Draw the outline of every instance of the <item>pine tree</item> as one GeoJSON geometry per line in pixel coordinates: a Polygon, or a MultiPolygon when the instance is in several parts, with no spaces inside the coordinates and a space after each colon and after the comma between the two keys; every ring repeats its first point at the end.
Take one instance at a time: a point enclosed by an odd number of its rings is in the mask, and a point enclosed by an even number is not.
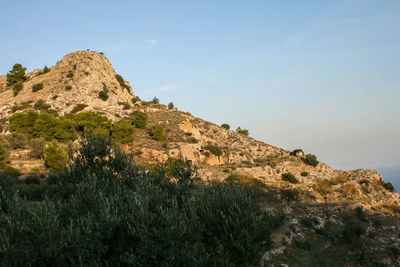
{"type": "Polygon", "coordinates": [[[26,68],[24,68],[20,63],[19,65],[18,63],[14,65],[12,70],[10,70],[7,74],[7,86],[10,86],[15,85],[15,84],[24,82],[27,78],[25,75],[26,68]]]}

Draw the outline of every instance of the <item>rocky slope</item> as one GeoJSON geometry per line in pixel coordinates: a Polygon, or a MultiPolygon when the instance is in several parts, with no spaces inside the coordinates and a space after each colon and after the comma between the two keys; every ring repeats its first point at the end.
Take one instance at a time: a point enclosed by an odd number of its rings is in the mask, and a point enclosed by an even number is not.
{"type": "MultiPolygon", "coordinates": [[[[332,210],[336,210],[346,203],[347,207],[362,206],[372,212],[379,213],[383,216],[398,216],[400,209],[400,196],[385,185],[381,175],[375,171],[362,169],[351,171],[336,170],[321,162],[314,166],[308,164],[302,152],[294,153],[269,145],[195,117],[190,114],[156,103],[142,101],[134,96],[130,85],[117,75],[108,59],[100,53],[91,51],[79,51],[67,55],[46,73],[42,74],[40,69],[27,74],[28,78],[24,83],[24,87],[16,97],[10,88],[6,88],[6,76],[0,76],[0,117],[3,123],[3,134],[9,134],[7,120],[13,113],[20,111],[34,110],[33,104],[40,100],[50,105],[50,109],[60,115],[68,114],[80,105],[79,112],[91,110],[103,114],[113,121],[117,121],[137,111],[144,112],[148,117],[146,129],[136,129],[136,140],[123,146],[126,151],[134,153],[136,161],[141,164],[148,165],[171,158],[185,158],[198,167],[198,175],[204,180],[225,180],[229,175],[231,180],[245,183],[252,186],[266,194],[266,209],[278,212],[293,202],[308,206],[311,210],[304,214],[306,208],[301,210],[289,208],[286,212],[289,219],[287,224],[294,228],[286,232],[277,244],[286,240],[282,246],[277,246],[278,250],[289,246],[293,237],[287,237],[289,232],[294,236],[308,236],[310,230],[299,226],[300,217],[314,213],[319,219],[318,225],[323,224],[330,220],[322,206],[311,206],[315,203],[330,203],[332,210]],[[168,139],[161,141],[156,141],[148,134],[153,124],[161,124],[164,128],[168,139]],[[32,93],[32,86],[38,83],[43,83],[43,89],[32,93]],[[98,94],[102,91],[107,91],[108,99],[101,99],[98,94]],[[283,174],[292,174],[296,180],[284,179],[283,174]]],[[[10,153],[9,164],[25,173],[36,167],[46,171],[42,160],[30,159],[28,149],[17,149],[10,153]]],[[[382,242],[387,245],[394,242],[399,242],[400,236],[399,226],[395,225],[393,231],[394,240],[389,237],[382,242]]],[[[264,257],[264,262],[276,262],[276,257],[271,254],[264,257]]]]}

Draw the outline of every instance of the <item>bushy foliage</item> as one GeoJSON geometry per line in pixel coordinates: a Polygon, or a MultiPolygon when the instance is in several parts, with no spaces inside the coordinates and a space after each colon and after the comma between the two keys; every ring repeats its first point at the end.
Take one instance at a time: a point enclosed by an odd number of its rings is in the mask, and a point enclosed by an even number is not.
{"type": "Polygon", "coordinates": [[[331,184],[328,180],[324,179],[320,179],[314,184],[314,188],[324,199],[326,204],[329,195],[333,192],[331,185],[331,184]]]}
{"type": "Polygon", "coordinates": [[[158,140],[156,141],[166,140],[167,138],[166,134],[165,134],[163,126],[159,124],[154,124],[152,127],[151,131],[151,135],[153,139],[158,140]]]}
{"type": "Polygon", "coordinates": [[[129,143],[133,142],[135,138],[135,128],[129,120],[121,120],[113,125],[112,130],[112,140],[116,143],[126,144],[129,143]]]}
{"type": "MultiPolygon", "coordinates": [[[[176,183],[165,170],[165,165],[159,164],[152,171],[134,166],[131,158],[120,151],[112,148],[110,142],[105,139],[92,136],[82,140],[80,149],[67,168],[48,179],[46,183],[26,185],[20,184],[15,180],[8,179],[9,183],[2,183],[0,193],[0,237],[1,249],[0,266],[44,266],[48,265],[61,266],[73,265],[88,266],[130,266],[253,266],[257,265],[263,253],[271,248],[270,230],[279,225],[278,220],[264,212],[250,195],[234,184],[215,183],[205,184],[193,182],[189,179],[176,183]],[[33,205],[29,200],[41,200],[33,205]]],[[[182,172],[188,174],[190,167],[186,166],[182,172]]]]}
{"type": "Polygon", "coordinates": [[[45,165],[52,171],[58,171],[62,170],[66,160],[66,155],[63,149],[59,146],[57,142],[53,141],[45,148],[45,156],[44,161],[45,159],[45,165]]]}
{"type": "Polygon", "coordinates": [[[43,83],[37,83],[33,85],[32,88],[32,92],[36,92],[43,89],[43,83]]]}
{"type": "Polygon", "coordinates": [[[289,205],[290,203],[298,200],[299,198],[299,191],[295,189],[287,188],[285,188],[280,191],[282,198],[286,200],[289,205]]]}
{"type": "Polygon", "coordinates": [[[314,166],[314,167],[318,165],[319,161],[318,161],[316,156],[312,154],[307,154],[304,159],[305,163],[309,165],[314,166]]]}
{"type": "Polygon", "coordinates": [[[303,177],[306,177],[310,174],[306,171],[304,171],[299,174],[303,177]]]}
{"type": "Polygon", "coordinates": [[[302,153],[304,156],[304,153],[302,149],[296,149],[292,151],[291,150],[290,155],[295,156],[299,153],[302,153]]]}
{"type": "Polygon", "coordinates": [[[228,130],[230,129],[230,125],[226,123],[225,123],[220,126],[228,130]]]}
{"type": "Polygon", "coordinates": [[[212,153],[213,154],[219,157],[220,156],[222,155],[222,149],[219,147],[215,145],[208,144],[208,145],[204,147],[206,149],[212,153]]]}
{"type": "Polygon", "coordinates": [[[27,78],[25,75],[26,68],[25,68],[20,64],[16,63],[13,67],[7,74],[7,81],[6,79],[7,86],[12,86],[18,84],[22,84],[27,78]]]}
{"type": "Polygon", "coordinates": [[[48,108],[52,107],[44,101],[45,100],[39,99],[40,100],[36,101],[33,107],[35,110],[46,111],[50,109],[48,108]]]}
{"type": "Polygon", "coordinates": [[[92,133],[96,135],[100,135],[106,137],[110,136],[112,126],[112,122],[106,117],[96,113],[89,111],[87,112],[82,112],[74,116],[73,119],[76,123],[78,128],[78,131],[84,134],[92,133]]]}
{"type": "Polygon", "coordinates": [[[28,155],[29,157],[34,158],[40,159],[44,157],[45,140],[41,138],[33,138],[35,139],[31,139],[30,142],[31,150],[28,155]]]}
{"type": "Polygon", "coordinates": [[[107,90],[103,90],[99,92],[99,98],[103,100],[104,101],[105,101],[109,98],[108,93],[108,91],[107,90]]]}
{"type": "Polygon", "coordinates": [[[0,167],[3,167],[5,165],[6,159],[8,155],[8,152],[6,148],[3,143],[0,143],[0,167]]]}
{"type": "Polygon", "coordinates": [[[387,190],[391,192],[395,192],[395,189],[392,183],[388,182],[382,182],[382,186],[387,190]]]}
{"type": "Polygon", "coordinates": [[[159,104],[159,99],[156,97],[155,96],[152,100],[152,103],[155,104],[159,104]]]}
{"type": "Polygon", "coordinates": [[[34,124],[36,120],[39,116],[36,112],[30,111],[23,113],[14,113],[9,119],[9,129],[11,132],[15,132],[27,134],[32,134],[34,130],[34,124]]]}
{"type": "Polygon", "coordinates": [[[120,85],[120,86],[124,88],[131,94],[132,94],[131,89],[126,83],[122,76],[118,74],[116,74],[115,77],[120,85]]]}
{"type": "Polygon", "coordinates": [[[175,107],[173,103],[171,102],[169,103],[168,104],[168,109],[175,109],[175,107]]]}
{"type": "Polygon", "coordinates": [[[23,88],[24,87],[22,82],[20,82],[16,83],[13,87],[13,95],[16,96],[19,94],[19,93],[23,88]]]}
{"type": "Polygon", "coordinates": [[[43,69],[42,74],[48,73],[50,70],[50,68],[49,68],[45,65],[43,69]]]}
{"type": "Polygon", "coordinates": [[[142,129],[146,128],[147,118],[148,117],[147,114],[140,111],[136,111],[132,113],[131,116],[133,123],[136,128],[142,129]]]}
{"type": "Polygon", "coordinates": [[[258,195],[263,193],[266,188],[267,188],[266,184],[259,180],[253,177],[237,174],[230,174],[225,180],[225,182],[232,184],[239,184],[245,188],[245,189],[254,194],[254,193],[258,195]]]}
{"type": "Polygon", "coordinates": [[[249,133],[248,129],[243,129],[240,127],[239,126],[236,130],[237,133],[248,136],[249,134],[249,133]]]}
{"type": "Polygon", "coordinates": [[[65,87],[66,92],[67,91],[68,91],[72,89],[72,86],[68,85],[65,87]]]}
{"type": "Polygon", "coordinates": [[[131,105],[127,102],[118,102],[119,105],[122,105],[124,110],[127,110],[131,108],[131,105]]]}
{"type": "Polygon", "coordinates": [[[70,113],[73,114],[78,113],[78,112],[83,110],[84,109],[89,105],[85,104],[77,104],[71,111],[70,113]]]}
{"type": "Polygon", "coordinates": [[[13,149],[22,149],[26,148],[27,144],[27,139],[26,135],[19,133],[13,132],[13,133],[6,135],[6,138],[9,146],[13,149]]]}
{"type": "Polygon", "coordinates": [[[299,182],[293,174],[289,173],[285,173],[281,175],[281,179],[285,181],[287,181],[294,184],[300,183],[299,182]]]}

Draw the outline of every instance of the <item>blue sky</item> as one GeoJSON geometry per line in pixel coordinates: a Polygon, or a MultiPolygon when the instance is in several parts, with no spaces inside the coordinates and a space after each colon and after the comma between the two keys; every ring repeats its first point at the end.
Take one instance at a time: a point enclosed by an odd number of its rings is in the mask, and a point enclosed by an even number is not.
{"type": "Polygon", "coordinates": [[[251,136],[270,144],[288,149],[301,148],[336,168],[374,168],[400,165],[400,1],[185,1],[4,1],[1,6],[0,27],[0,73],[5,74],[17,61],[30,69],[53,65],[65,54],[73,51],[90,49],[104,52],[118,72],[134,86],[134,93],[144,99],[150,100],[156,95],[163,103],[174,102],[179,109],[218,124],[228,123],[233,127],[248,128],[251,136]]]}

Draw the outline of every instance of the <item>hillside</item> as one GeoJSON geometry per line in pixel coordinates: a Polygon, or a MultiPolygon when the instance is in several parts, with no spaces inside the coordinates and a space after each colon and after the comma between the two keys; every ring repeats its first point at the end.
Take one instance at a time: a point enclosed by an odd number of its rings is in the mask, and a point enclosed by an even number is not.
{"type": "MultiPolygon", "coordinates": [[[[108,59],[100,53],[91,51],[81,51],[68,54],[47,72],[38,69],[26,74],[27,79],[23,83],[23,88],[16,95],[11,86],[7,87],[5,75],[0,77],[0,119],[3,145],[8,149],[7,164],[22,173],[20,180],[28,174],[37,173],[47,175],[49,168],[44,151],[39,157],[32,157],[33,144],[30,140],[41,140],[44,147],[50,147],[53,139],[57,139],[59,147],[66,152],[68,145],[77,144],[80,133],[97,132],[101,135],[111,136],[124,151],[133,154],[137,163],[150,168],[159,162],[182,158],[188,160],[197,167],[198,175],[204,181],[216,180],[242,183],[260,193],[263,205],[273,213],[286,213],[287,224],[275,234],[276,255],[281,255],[286,248],[287,262],[296,257],[299,242],[320,250],[322,245],[327,249],[336,243],[317,231],[328,224],[344,225],[343,211],[349,212],[358,207],[363,207],[370,216],[381,216],[379,220],[390,223],[380,230],[372,224],[375,217],[371,217],[370,224],[365,224],[369,232],[379,236],[383,228],[385,233],[380,240],[375,240],[374,247],[366,248],[366,253],[373,254],[378,250],[387,251],[394,243],[399,249],[400,236],[398,216],[400,211],[400,197],[377,171],[362,169],[350,171],[336,170],[300,150],[292,152],[263,143],[243,134],[222,127],[154,101],[146,102],[135,96],[129,83],[116,73],[108,59]],[[303,217],[312,217],[315,221],[306,226],[300,222],[303,217]],[[140,125],[140,114],[146,117],[140,125]],[[21,145],[12,145],[19,138],[21,145]],[[154,127],[159,127],[159,138],[154,127]],[[17,114],[29,114],[30,110],[31,117],[17,114]],[[89,117],[96,113],[98,117],[89,117]],[[48,131],[52,127],[56,130],[48,131]]],[[[262,260],[266,263],[277,261],[275,254],[267,253],[262,260]]],[[[392,260],[381,260],[387,264],[400,264],[397,257],[392,260]]],[[[378,260],[385,259],[385,254],[378,254],[378,260]]],[[[338,255],[344,251],[338,250],[338,255]]]]}

